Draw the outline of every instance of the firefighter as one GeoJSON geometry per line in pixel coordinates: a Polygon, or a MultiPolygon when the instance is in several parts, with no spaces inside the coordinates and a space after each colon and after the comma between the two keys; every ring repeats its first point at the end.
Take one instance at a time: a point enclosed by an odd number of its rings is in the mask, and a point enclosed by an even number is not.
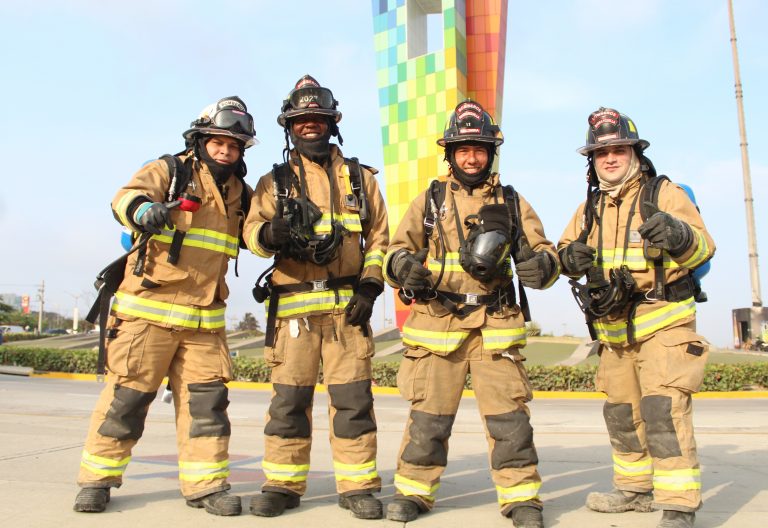
{"type": "Polygon", "coordinates": [[[543,527],[538,461],[528,407],[532,394],[520,351],[526,342],[525,316],[527,305],[521,284],[540,290],[552,285],[560,273],[554,245],[546,239],[540,220],[529,203],[510,186],[503,187],[498,173],[492,171],[493,161],[503,140],[499,127],[477,102],[466,100],[457,106],[437,144],[444,148],[449,171],[443,182],[435,181],[411,203],[385,256],[385,278],[390,285],[401,289],[401,298],[414,301],[403,329],[404,357],[396,380],[401,393],[411,404],[394,479],[396,498],[388,507],[387,519],[406,522],[416,519],[419,514],[431,510],[447,461],[448,441],[468,372],[472,374],[472,382],[488,436],[491,470],[502,515],[512,519],[515,527],[543,527]],[[513,281],[513,258],[519,279],[517,291],[513,281]]]}
{"type": "Polygon", "coordinates": [[[565,275],[571,277],[575,295],[586,316],[592,333],[601,343],[600,363],[595,387],[608,395],[603,412],[611,442],[614,472],[612,492],[588,494],[587,506],[597,512],[652,511],[653,507],[664,509],[660,528],[685,528],[693,526],[696,510],[701,506],[700,471],[693,431],[691,394],[697,391],[702,383],[709,345],[695,330],[695,286],[691,271],[711,258],[716,248],[696,208],[683,189],[657,173],[644,152],[650,142],[640,139],[633,120],[613,109],[601,107],[590,115],[586,144],[578,151],[588,158],[588,198],[577,210],[557,246],[565,275]],[[586,274],[587,282],[584,286],[574,280],[586,274]]]}
{"type": "Polygon", "coordinates": [[[343,143],[338,127],[341,116],[331,90],[320,85],[311,75],[304,75],[284,100],[277,120],[285,132],[284,162],[262,177],[256,187],[243,235],[250,250],[259,256],[274,259],[271,275],[254,289],[257,301],[267,301],[267,322],[264,357],[271,367],[273,393],[265,427],[265,452],[262,465],[266,478],[261,494],[251,500],[250,510],[253,515],[272,517],[298,506],[305,491],[310,462],[312,405],[320,362],[330,401],[330,439],[340,508],[348,509],[358,519],[381,519],[383,505],[372,494],[381,490],[376,464],[376,423],[373,410],[371,359],[374,349],[369,321],[375,300],[383,290],[382,263],[389,238],[386,208],[375,178],[376,170],[344,157],[338,146],[329,142],[333,136],[343,143]]]}
{"type": "Polygon", "coordinates": [[[166,374],[172,390],[176,418],[180,488],[187,505],[217,515],[240,515],[241,499],[228,493],[230,423],[227,414],[228,390],[225,384],[232,376],[225,332],[225,300],[228,294],[225,278],[229,259],[237,257],[244,205],[252,192],[242,179],[245,175],[244,150],[257,142],[252,119],[243,101],[234,95],[209,106],[184,134],[187,149],[177,158],[178,166],[171,178],[171,164],[159,159],[142,167],[111,201],[115,219],[148,241],[145,248],[130,255],[112,307],[107,333],[107,382],[95,408],[82,455],[78,483],[81,488],[74,505],[75,512],[103,512],[110,499],[110,488],[121,486],[134,444],[141,438],[148,410],[166,374]],[[176,181],[186,176],[185,198],[199,203],[198,211],[183,211],[166,201],[176,181]]]}

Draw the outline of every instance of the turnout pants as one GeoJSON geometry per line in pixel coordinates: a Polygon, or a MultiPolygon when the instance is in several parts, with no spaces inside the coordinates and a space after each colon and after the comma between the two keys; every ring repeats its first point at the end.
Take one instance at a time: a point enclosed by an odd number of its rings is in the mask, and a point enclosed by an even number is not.
{"type": "Polygon", "coordinates": [[[611,441],[614,469],[614,484],[617,489],[645,493],[653,488],[655,504],[658,508],[690,512],[697,510],[701,504],[700,468],[697,456],[692,419],[692,394],[701,387],[708,353],[708,343],[695,332],[695,322],[688,325],[661,330],[645,342],[622,348],[603,347],[596,381],[597,389],[606,393],[608,398],[604,406],[604,416],[611,441]]]}
{"type": "Polygon", "coordinates": [[[229,474],[228,446],[230,435],[230,424],[227,413],[228,389],[224,384],[231,376],[231,363],[224,333],[192,330],[177,331],[157,326],[143,320],[127,321],[116,320],[116,337],[108,341],[107,372],[106,383],[92,415],[89,432],[85,443],[78,480],[80,487],[118,487],[122,484],[123,474],[131,458],[131,450],[142,435],[148,410],[166,373],[172,389],[176,420],[179,476],[182,495],[189,500],[231,488],[226,479],[229,474]]]}
{"type": "Polygon", "coordinates": [[[396,493],[418,503],[423,510],[431,510],[447,461],[449,437],[462,394],[467,373],[471,374],[472,384],[485,428],[492,476],[502,514],[506,515],[511,509],[523,505],[542,507],[538,494],[542,482],[537,470],[538,458],[534,444],[529,410],[525,403],[533,398],[530,385],[517,348],[508,349],[505,356],[483,350],[481,332],[477,330],[471,333],[458,350],[446,356],[437,355],[420,348],[407,349],[399,371],[397,382],[402,396],[412,403],[401,446],[395,479],[396,493]]]}
{"type": "Polygon", "coordinates": [[[312,413],[314,392],[321,361],[330,401],[329,412],[330,437],[337,491],[344,496],[380,491],[381,484],[376,467],[376,428],[371,387],[371,358],[374,349],[369,326],[368,337],[363,336],[361,328],[346,325],[344,314],[322,314],[300,319],[277,319],[274,347],[265,349],[265,358],[272,368],[273,393],[265,428],[265,452],[262,466],[267,480],[261,489],[301,496],[305,493],[310,464],[310,451],[312,440],[312,413]]]}

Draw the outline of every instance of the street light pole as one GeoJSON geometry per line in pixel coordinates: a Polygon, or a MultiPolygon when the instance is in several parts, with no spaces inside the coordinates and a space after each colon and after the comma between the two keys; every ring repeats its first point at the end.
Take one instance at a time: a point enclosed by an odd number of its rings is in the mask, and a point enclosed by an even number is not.
{"type": "Polygon", "coordinates": [[[42,335],[42,325],[44,308],[45,296],[45,284],[43,279],[38,290],[39,297],[40,303],[40,308],[38,316],[38,326],[37,331],[38,335],[42,335]]]}
{"type": "Polygon", "coordinates": [[[730,32],[730,39],[732,51],[735,83],[735,96],[737,104],[737,110],[739,127],[741,155],[743,174],[744,196],[747,224],[748,246],[748,252],[750,268],[751,291],[753,312],[762,313],[762,306],[758,258],[754,212],[751,179],[743,104],[743,93],[740,74],[732,0],[728,0],[730,32]]]}

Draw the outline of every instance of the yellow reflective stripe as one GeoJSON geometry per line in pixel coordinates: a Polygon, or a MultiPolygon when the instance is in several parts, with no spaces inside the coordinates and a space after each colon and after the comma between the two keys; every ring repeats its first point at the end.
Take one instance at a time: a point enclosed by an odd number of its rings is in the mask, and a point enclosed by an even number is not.
{"type": "Polygon", "coordinates": [[[124,473],[127,466],[131,459],[130,456],[120,459],[111,459],[91,454],[83,449],[81,456],[81,467],[91,472],[101,476],[120,476],[124,473]]]}
{"type": "Polygon", "coordinates": [[[351,185],[349,169],[348,165],[345,163],[342,167],[341,171],[344,178],[345,192],[346,195],[352,195],[353,191],[351,185]]]}
{"type": "MultiPolygon", "coordinates": [[[[628,248],[625,255],[623,248],[617,248],[613,249],[603,249],[602,254],[603,261],[602,266],[603,269],[618,269],[624,264],[631,270],[640,271],[651,269],[655,267],[654,261],[646,259],[643,248],[628,248]]],[[[682,267],[670,257],[665,250],[663,253],[663,267],[666,269],[672,269],[682,267]]]]}
{"type": "Polygon", "coordinates": [[[705,237],[697,230],[692,228],[697,240],[696,249],[691,257],[681,264],[682,267],[690,268],[694,268],[706,261],[709,251],[708,245],[705,237]]]}
{"type": "Polygon", "coordinates": [[[229,465],[229,460],[225,460],[218,462],[192,462],[179,460],[179,479],[183,481],[192,482],[196,482],[226,477],[230,474],[229,465]]]}
{"type": "Polygon", "coordinates": [[[525,345],[527,341],[526,336],[526,330],[524,326],[519,328],[488,329],[486,328],[481,329],[483,340],[483,347],[488,350],[503,350],[515,346],[521,346],[525,345]]]}
{"type": "Polygon", "coordinates": [[[375,459],[374,461],[368,462],[361,464],[346,464],[334,461],[334,467],[336,479],[338,481],[344,480],[356,482],[362,482],[372,480],[379,476],[378,475],[375,459]]]}
{"type": "MultiPolygon", "coordinates": [[[[669,303],[663,307],[634,318],[633,322],[635,331],[635,337],[644,337],[670,325],[675,322],[696,313],[695,300],[691,297],[682,301],[669,303]]],[[[600,341],[619,344],[627,341],[627,329],[626,322],[608,323],[597,320],[593,325],[600,341]]]]}
{"type": "MultiPolygon", "coordinates": [[[[337,297],[334,290],[304,293],[288,296],[281,296],[278,301],[277,317],[282,318],[299,315],[306,313],[317,311],[331,311],[336,308],[342,308],[347,305],[353,294],[353,289],[337,289],[338,295],[338,302],[335,301],[337,297]]],[[[267,310],[269,306],[269,299],[265,303],[267,310]]]]}
{"type": "Polygon", "coordinates": [[[498,501],[500,505],[536,499],[538,498],[538,492],[541,486],[541,482],[534,482],[508,487],[496,486],[498,501]]]}
{"type": "Polygon", "coordinates": [[[262,223],[257,227],[252,230],[248,240],[247,244],[251,251],[258,256],[265,258],[272,258],[273,254],[268,252],[259,244],[258,239],[258,234],[264,227],[267,223],[262,223]]]}
{"type": "Polygon", "coordinates": [[[416,329],[408,326],[404,326],[402,336],[403,343],[412,346],[420,346],[427,349],[439,352],[451,352],[459,348],[462,342],[469,336],[469,332],[455,331],[449,332],[433,331],[416,329]]]}
{"type": "Polygon", "coordinates": [[[653,469],[652,458],[648,457],[636,462],[631,462],[625,461],[613,454],[614,472],[626,476],[632,476],[649,475],[653,474],[653,469]]]}
{"type": "Polygon", "coordinates": [[[653,483],[654,489],[677,491],[700,490],[701,486],[700,478],[701,474],[700,469],[683,469],[681,470],[657,470],[654,472],[653,483]]]}
{"type": "Polygon", "coordinates": [[[433,485],[424,484],[404,477],[396,473],[394,477],[394,485],[398,492],[405,496],[420,496],[433,501],[435,500],[434,493],[441,487],[439,482],[433,485]]]}
{"type": "Polygon", "coordinates": [[[640,337],[647,335],[667,326],[676,321],[692,315],[696,312],[695,298],[691,297],[687,299],[679,302],[671,303],[657,310],[634,318],[635,336],[640,337]]]}
{"type": "Polygon", "coordinates": [[[363,269],[364,269],[370,266],[377,266],[381,267],[383,265],[384,257],[384,251],[380,250],[373,250],[365,254],[363,269]]]}
{"type": "MultiPolygon", "coordinates": [[[[195,247],[225,254],[231,257],[236,257],[238,253],[239,240],[226,234],[211,230],[204,229],[192,228],[186,233],[181,246],[195,247]]],[[[151,238],[156,241],[171,244],[176,230],[163,229],[160,235],[153,235],[151,238]]]]}
{"type": "Polygon", "coordinates": [[[268,480],[273,480],[289,482],[302,482],[307,480],[307,476],[310,468],[309,464],[298,465],[273,463],[262,460],[262,469],[265,475],[268,480]]]}
{"type": "MultiPolygon", "coordinates": [[[[444,270],[450,272],[467,273],[461,265],[460,262],[460,257],[458,252],[448,252],[443,260],[445,260],[444,270]]],[[[429,258],[427,262],[427,267],[430,271],[439,272],[443,269],[442,260],[439,259],[429,258]]],[[[504,263],[502,269],[504,270],[503,275],[511,278],[514,274],[511,264],[511,257],[508,257],[504,263]]],[[[553,278],[557,278],[556,274],[553,278]]]]}
{"type": "Polygon", "coordinates": [[[127,216],[127,208],[134,199],[139,196],[147,196],[139,191],[133,190],[127,192],[118,202],[116,205],[115,210],[122,224],[129,228],[133,229],[133,224],[132,219],[129,220],[127,216]]]}
{"type": "Polygon", "coordinates": [[[204,328],[208,329],[225,328],[225,308],[215,309],[204,309],[193,307],[181,306],[169,303],[147,299],[117,291],[115,295],[115,301],[112,306],[112,312],[121,313],[161,323],[192,328],[204,328]]]}
{"type": "MultiPolygon", "coordinates": [[[[335,213],[333,218],[337,223],[341,223],[345,228],[351,232],[362,232],[362,225],[358,214],[342,213],[344,214],[335,213]]],[[[322,217],[313,224],[313,232],[318,235],[327,234],[331,232],[332,228],[331,216],[330,213],[323,213],[322,217]]]]}
{"type": "MultiPolygon", "coordinates": [[[[464,272],[464,270],[460,264],[460,256],[458,252],[447,252],[443,259],[445,263],[445,270],[455,272],[464,272]]],[[[427,267],[430,271],[440,271],[442,267],[442,261],[434,258],[428,258],[427,267]]]]}

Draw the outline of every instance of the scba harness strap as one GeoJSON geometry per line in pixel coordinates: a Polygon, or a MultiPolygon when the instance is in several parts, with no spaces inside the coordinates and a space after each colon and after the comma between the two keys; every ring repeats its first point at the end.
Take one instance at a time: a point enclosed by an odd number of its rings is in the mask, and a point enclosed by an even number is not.
{"type": "MultiPolygon", "coordinates": [[[[300,260],[308,260],[305,251],[314,233],[313,225],[323,216],[320,210],[307,196],[303,165],[299,156],[295,161],[299,168],[298,178],[288,162],[273,165],[273,186],[277,212],[289,221],[292,233],[291,237],[294,248],[288,248],[287,254],[282,255],[283,249],[275,257],[275,262],[283,256],[300,260]],[[299,197],[298,201],[290,196],[294,188],[299,197]]],[[[301,293],[334,291],[335,305],[339,304],[339,289],[346,286],[356,289],[359,281],[359,276],[330,277],[326,279],[296,284],[276,286],[272,284],[270,271],[274,268],[274,264],[258,278],[253,290],[254,299],[260,303],[269,298],[265,339],[265,346],[274,346],[279,301],[281,295],[301,293]]],[[[375,175],[375,169],[359,163],[357,158],[343,158],[347,168],[346,192],[343,196],[345,206],[358,209],[358,214],[361,225],[366,226],[370,220],[369,207],[363,179],[362,166],[375,175]]],[[[333,216],[333,191],[331,197],[331,216],[332,234],[337,233],[332,241],[335,246],[327,249],[327,254],[331,256],[336,246],[341,243],[342,226],[336,227],[337,222],[333,216]]],[[[329,173],[329,178],[333,186],[333,175],[329,173]]],[[[363,328],[364,335],[368,329],[363,328]]],[[[363,243],[361,236],[361,248],[363,243]]]]}
{"type": "MultiPolygon", "coordinates": [[[[111,305],[111,300],[117,291],[124,277],[128,256],[137,251],[137,261],[132,271],[135,276],[143,276],[146,261],[147,247],[151,234],[145,232],[140,235],[131,249],[112,262],[98,273],[94,286],[97,291],[96,299],[85,320],[95,325],[98,320],[99,328],[99,350],[97,362],[97,375],[104,376],[106,361],[106,325],[111,305]]],[[[178,199],[187,189],[192,179],[193,156],[188,156],[183,162],[179,157],[187,152],[183,151],[175,155],[165,154],[158,159],[164,161],[168,169],[170,180],[166,195],[167,201],[172,202],[178,199]]],[[[177,264],[186,233],[179,230],[175,230],[169,249],[167,261],[173,265],[177,264]]],[[[241,209],[238,233],[242,234],[242,225],[250,207],[250,197],[245,183],[242,177],[237,175],[241,182],[241,209]]],[[[240,248],[246,248],[244,242],[240,235],[240,248]]],[[[237,263],[235,269],[237,274],[237,263]]]]}
{"type": "MultiPolygon", "coordinates": [[[[499,307],[505,304],[512,306],[517,304],[517,293],[512,279],[505,285],[490,294],[461,294],[438,289],[444,275],[447,250],[445,236],[440,218],[447,191],[446,181],[432,180],[425,197],[424,220],[424,247],[429,248],[429,242],[436,226],[440,243],[436,249],[436,257],[441,263],[440,273],[432,289],[410,295],[401,289],[398,296],[408,305],[413,299],[422,300],[437,299],[445,308],[458,317],[463,317],[484,306],[488,308],[499,307]],[[459,304],[465,305],[459,308],[459,304]]],[[[519,195],[511,185],[502,186],[502,195],[509,212],[512,229],[512,259],[516,263],[522,260],[523,247],[527,244],[522,228],[519,195]]],[[[526,322],[531,320],[529,307],[524,288],[518,279],[518,288],[520,292],[520,307],[526,322]]],[[[462,226],[456,209],[455,219],[459,242],[463,246],[466,242],[463,235],[462,226]]],[[[506,272],[508,266],[499,271],[506,272]]]]}
{"type": "MultiPolygon", "coordinates": [[[[642,303],[656,301],[680,302],[693,296],[699,303],[701,290],[694,280],[690,272],[680,279],[668,284],[666,282],[663,251],[650,245],[648,241],[644,241],[643,252],[646,259],[654,264],[654,287],[648,292],[636,292],[636,284],[628,268],[624,265],[619,269],[610,269],[609,279],[605,279],[602,266],[602,234],[598,239],[597,264],[587,272],[587,283],[583,285],[576,280],[570,279],[572,294],[585,316],[590,334],[594,340],[597,336],[593,322],[602,317],[627,312],[627,337],[629,343],[635,343],[635,331],[633,321],[638,306],[642,303]]],[[[645,178],[638,196],[630,207],[628,227],[639,200],[641,219],[645,222],[658,207],[659,194],[663,181],[671,181],[666,175],[656,176],[654,171],[645,178]]],[[[605,203],[603,194],[596,188],[588,193],[583,219],[583,228],[577,240],[585,244],[596,220],[600,229],[601,216],[605,203]],[[597,214],[598,204],[601,209],[601,214],[597,214]]],[[[629,238],[629,227],[625,234],[624,253],[626,256],[629,238]]]]}
{"type": "MultiPolygon", "coordinates": [[[[313,225],[323,217],[322,211],[308,198],[304,167],[300,155],[293,159],[299,170],[298,178],[288,162],[273,165],[272,175],[273,179],[273,190],[276,204],[277,216],[288,220],[291,230],[290,242],[280,249],[282,256],[300,261],[309,260],[319,265],[323,265],[332,260],[336,248],[341,242],[343,236],[347,231],[343,224],[337,221],[334,211],[334,186],[335,177],[329,172],[329,181],[331,186],[330,221],[330,234],[317,238],[313,225]],[[294,190],[298,198],[291,198],[294,190]]],[[[370,220],[369,206],[365,189],[361,166],[373,173],[377,172],[373,168],[360,164],[358,158],[344,158],[346,169],[345,191],[342,195],[345,206],[352,209],[357,209],[357,215],[361,226],[366,226],[370,220]]]]}

